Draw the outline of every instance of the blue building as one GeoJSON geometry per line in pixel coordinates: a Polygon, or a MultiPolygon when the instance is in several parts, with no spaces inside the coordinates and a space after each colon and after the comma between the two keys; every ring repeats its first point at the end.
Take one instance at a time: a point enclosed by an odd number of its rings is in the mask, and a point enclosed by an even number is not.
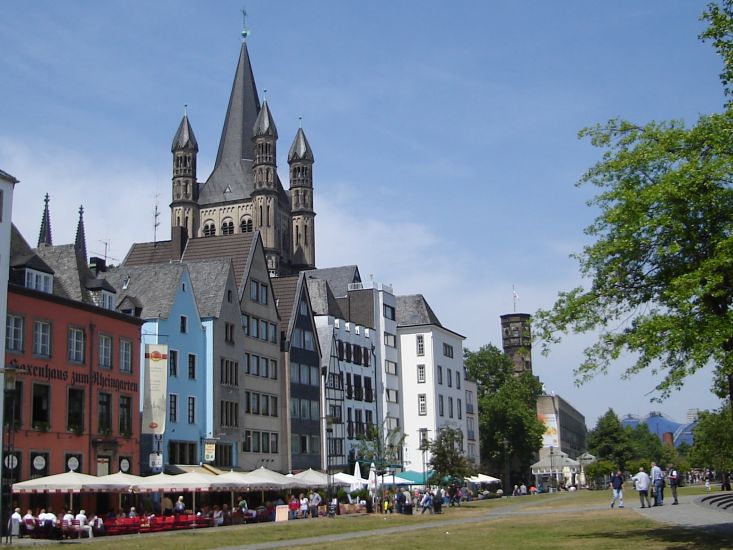
{"type": "Polygon", "coordinates": [[[642,423],[647,425],[650,432],[657,435],[662,443],[672,443],[676,448],[683,442],[689,445],[693,445],[693,430],[697,423],[697,418],[687,423],[679,423],[671,419],[659,412],[652,411],[642,418],[638,416],[629,414],[621,420],[623,426],[635,427],[642,423]]]}
{"type": "MultiPolygon", "coordinates": [[[[159,467],[152,467],[151,454],[162,455],[162,465],[185,464],[198,464],[203,461],[203,442],[211,427],[207,427],[206,405],[207,395],[205,351],[206,347],[205,330],[200,317],[189,272],[185,264],[154,264],[143,266],[121,266],[106,273],[105,277],[115,288],[119,297],[118,309],[144,319],[141,334],[141,350],[143,354],[146,344],[162,344],[168,346],[167,413],[165,431],[162,436],[142,435],[140,445],[141,470],[142,474],[160,471],[159,467]]],[[[145,361],[141,356],[141,407],[144,400],[145,361]]]]}

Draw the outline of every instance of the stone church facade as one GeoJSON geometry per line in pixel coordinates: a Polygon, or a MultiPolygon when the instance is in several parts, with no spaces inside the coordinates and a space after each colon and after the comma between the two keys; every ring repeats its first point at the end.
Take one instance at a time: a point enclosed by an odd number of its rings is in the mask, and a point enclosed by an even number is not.
{"type": "Polygon", "coordinates": [[[277,149],[278,133],[267,101],[260,103],[248,52],[247,43],[243,40],[214,168],[207,179],[200,183],[197,178],[197,155],[199,147],[186,112],[173,139],[171,150],[173,156],[171,216],[171,233],[192,239],[259,231],[263,241],[268,268],[272,276],[284,275],[315,268],[315,212],[313,208],[313,153],[302,128],[297,131],[288,153],[289,189],[285,189],[277,174],[277,149]]]}

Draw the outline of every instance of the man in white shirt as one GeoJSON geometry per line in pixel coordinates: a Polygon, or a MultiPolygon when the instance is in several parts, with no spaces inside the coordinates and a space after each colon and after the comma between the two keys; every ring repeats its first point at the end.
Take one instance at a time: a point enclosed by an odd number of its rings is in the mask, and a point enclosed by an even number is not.
{"type": "Polygon", "coordinates": [[[650,477],[644,470],[643,466],[639,468],[639,472],[632,477],[635,483],[636,489],[639,493],[641,504],[641,508],[651,507],[648,493],[650,482],[650,477]],[[646,506],[644,505],[646,500],[646,506]]]}
{"type": "Polygon", "coordinates": [[[93,538],[93,531],[91,525],[89,525],[88,519],[84,510],[83,509],[76,515],[75,519],[79,522],[79,527],[80,532],[86,532],[89,538],[93,538]]]}
{"type": "Polygon", "coordinates": [[[654,490],[654,498],[655,502],[654,506],[662,506],[663,495],[662,491],[663,485],[663,474],[661,468],[659,468],[655,462],[651,462],[651,472],[650,472],[653,490],[654,490]]]}

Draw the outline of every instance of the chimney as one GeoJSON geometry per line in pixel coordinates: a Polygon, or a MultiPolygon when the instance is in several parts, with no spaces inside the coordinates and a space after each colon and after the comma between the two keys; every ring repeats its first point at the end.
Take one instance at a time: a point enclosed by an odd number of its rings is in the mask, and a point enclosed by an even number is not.
{"type": "Polygon", "coordinates": [[[171,227],[171,261],[180,261],[186,246],[188,237],[186,228],[181,226],[171,227]]]}
{"type": "Polygon", "coordinates": [[[90,257],[89,262],[89,266],[91,270],[95,273],[95,275],[106,271],[106,262],[104,259],[97,257],[90,257]]]}

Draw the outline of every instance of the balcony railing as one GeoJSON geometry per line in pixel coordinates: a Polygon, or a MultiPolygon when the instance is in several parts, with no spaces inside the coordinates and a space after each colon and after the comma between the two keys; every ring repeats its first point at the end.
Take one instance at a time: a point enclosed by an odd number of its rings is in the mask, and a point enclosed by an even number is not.
{"type": "Polygon", "coordinates": [[[354,399],[357,400],[363,400],[364,395],[363,388],[359,386],[354,387],[354,399]]]}
{"type": "Polygon", "coordinates": [[[364,393],[365,397],[365,401],[370,403],[374,401],[374,390],[371,388],[366,388],[364,393]]]}

